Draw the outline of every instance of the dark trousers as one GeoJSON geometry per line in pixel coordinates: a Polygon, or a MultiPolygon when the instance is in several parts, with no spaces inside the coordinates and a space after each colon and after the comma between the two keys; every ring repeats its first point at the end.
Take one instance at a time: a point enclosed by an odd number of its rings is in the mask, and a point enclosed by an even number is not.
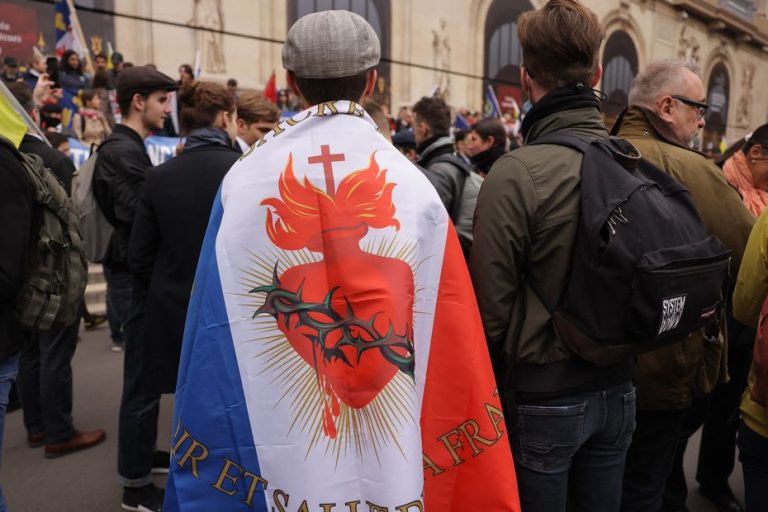
{"type": "Polygon", "coordinates": [[[665,487],[662,510],[664,512],[678,512],[686,509],[686,502],[688,491],[684,470],[684,457],[689,439],[704,423],[708,413],[710,402],[709,398],[696,399],[683,418],[681,432],[674,459],[665,487]]]}
{"type": "Polygon", "coordinates": [[[728,489],[728,480],[733,470],[735,461],[736,434],[738,429],[740,400],[747,385],[748,376],[753,356],[755,329],[745,328],[752,343],[744,343],[730,347],[728,364],[731,380],[727,383],[718,385],[712,393],[709,412],[703,427],[696,478],[701,485],[720,490],[728,489]]]}
{"type": "Polygon", "coordinates": [[[768,439],[753,431],[742,420],[738,428],[739,459],[742,464],[745,488],[745,498],[746,512],[763,512],[768,509],[768,439]]]}
{"type": "Polygon", "coordinates": [[[635,423],[635,391],[631,381],[612,389],[581,393],[556,398],[516,404],[516,415],[510,435],[515,461],[522,512],[615,511],[619,508],[622,477],[626,451],[631,442],[635,423]]]}
{"type": "Polygon", "coordinates": [[[114,271],[106,266],[104,266],[103,270],[107,287],[107,317],[110,330],[110,335],[114,343],[123,344],[125,335],[125,325],[128,320],[130,312],[131,291],[133,282],[131,274],[123,271],[114,271]]]}
{"type": "Polygon", "coordinates": [[[157,435],[160,395],[152,390],[146,381],[144,345],[144,308],[146,296],[144,291],[134,286],[131,293],[130,313],[126,326],[123,387],[119,419],[118,452],[118,476],[123,486],[138,487],[151,483],[151,470],[157,435]]]}
{"type": "Polygon", "coordinates": [[[624,473],[621,512],[657,512],[661,509],[666,482],[676,456],[676,451],[681,435],[687,410],[676,411],[638,411],[636,418],[637,427],[634,433],[627,457],[624,473]]]}
{"type": "Polygon", "coordinates": [[[75,352],[80,322],[78,318],[71,326],[44,333],[32,335],[32,339],[22,347],[19,365],[18,385],[22,401],[25,428],[29,434],[45,433],[45,442],[49,444],[66,441],[72,437],[75,431],[71,415],[73,398],[73,382],[71,362],[75,352]]]}

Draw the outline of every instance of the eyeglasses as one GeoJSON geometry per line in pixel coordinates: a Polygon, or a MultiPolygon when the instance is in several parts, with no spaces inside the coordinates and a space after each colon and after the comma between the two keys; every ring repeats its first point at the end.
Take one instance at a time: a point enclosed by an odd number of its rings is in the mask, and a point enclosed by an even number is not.
{"type": "Polygon", "coordinates": [[[523,65],[522,63],[520,67],[525,69],[526,72],[530,78],[535,80],[535,78],[531,72],[530,73],[530,68],[524,64],[523,65]]]}
{"type": "Polygon", "coordinates": [[[671,97],[689,106],[696,108],[698,112],[697,113],[699,121],[704,117],[706,113],[709,108],[709,104],[699,102],[681,95],[672,95],[671,97]]]}

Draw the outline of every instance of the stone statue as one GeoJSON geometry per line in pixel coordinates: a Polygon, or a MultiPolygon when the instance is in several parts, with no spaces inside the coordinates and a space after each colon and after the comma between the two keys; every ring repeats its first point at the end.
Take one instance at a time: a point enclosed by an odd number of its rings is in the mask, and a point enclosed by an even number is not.
{"type": "Polygon", "coordinates": [[[681,60],[698,65],[700,63],[699,44],[694,35],[685,36],[687,27],[683,25],[683,27],[678,40],[678,44],[677,57],[681,60]]]}
{"type": "Polygon", "coordinates": [[[737,106],[736,119],[737,124],[745,126],[749,126],[750,122],[750,108],[752,104],[752,100],[753,80],[755,71],[755,67],[754,63],[747,63],[743,70],[742,79],[742,92],[737,106]]]}
{"type": "Polygon", "coordinates": [[[433,30],[433,50],[435,73],[435,81],[443,98],[447,99],[448,92],[450,87],[450,74],[446,71],[450,69],[451,57],[451,49],[448,30],[447,29],[447,22],[445,18],[441,18],[439,22],[439,30],[433,30]]]}
{"type": "Polygon", "coordinates": [[[223,23],[222,4],[221,0],[195,0],[193,18],[187,24],[198,29],[211,29],[209,30],[196,30],[196,50],[200,52],[200,66],[203,72],[215,74],[222,74],[226,72],[226,66],[222,43],[222,35],[216,31],[223,31],[223,23]]]}

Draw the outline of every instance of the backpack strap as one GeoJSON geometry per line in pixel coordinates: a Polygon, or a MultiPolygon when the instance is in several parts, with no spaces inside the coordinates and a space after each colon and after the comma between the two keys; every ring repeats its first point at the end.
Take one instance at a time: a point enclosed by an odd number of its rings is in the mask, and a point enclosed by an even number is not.
{"type": "Polygon", "coordinates": [[[570,148],[585,154],[587,149],[595,139],[581,137],[567,132],[553,132],[526,144],[527,146],[540,145],[556,145],[570,148]]]}
{"type": "Polygon", "coordinates": [[[459,218],[466,180],[472,171],[468,164],[453,154],[444,154],[438,156],[430,161],[430,163],[449,163],[459,169],[458,182],[456,193],[454,196],[449,213],[449,215],[453,223],[456,224],[459,218]]]}

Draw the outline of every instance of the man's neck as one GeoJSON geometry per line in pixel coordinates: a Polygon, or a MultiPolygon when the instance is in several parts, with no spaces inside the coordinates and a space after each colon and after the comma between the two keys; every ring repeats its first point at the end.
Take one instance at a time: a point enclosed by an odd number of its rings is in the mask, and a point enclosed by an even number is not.
{"type": "Polygon", "coordinates": [[[132,117],[126,118],[128,119],[123,119],[121,124],[133,130],[144,140],[149,134],[149,130],[146,129],[140,118],[132,117]]]}

